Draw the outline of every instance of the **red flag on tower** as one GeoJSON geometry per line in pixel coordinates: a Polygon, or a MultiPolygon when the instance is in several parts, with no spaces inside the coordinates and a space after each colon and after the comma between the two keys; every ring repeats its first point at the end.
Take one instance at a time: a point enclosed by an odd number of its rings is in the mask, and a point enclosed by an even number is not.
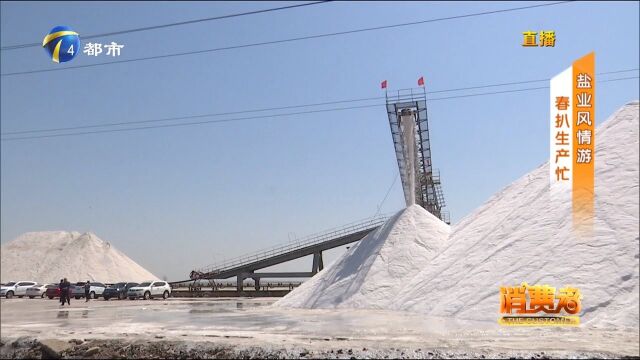
{"type": "Polygon", "coordinates": [[[421,76],[418,80],[418,86],[424,86],[424,78],[422,77],[421,76]]]}
{"type": "Polygon", "coordinates": [[[385,80],[381,82],[381,87],[382,89],[386,89],[387,87],[387,80],[385,80]]]}

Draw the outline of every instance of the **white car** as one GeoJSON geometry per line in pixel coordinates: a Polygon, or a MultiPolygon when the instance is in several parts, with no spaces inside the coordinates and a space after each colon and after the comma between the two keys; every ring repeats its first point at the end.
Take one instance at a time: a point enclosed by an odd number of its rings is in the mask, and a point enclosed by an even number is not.
{"type": "Polygon", "coordinates": [[[21,298],[26,295],[26,289],[37,284],[37,282],[33,281],[20,281],[18,282],[10,282],[7,284],[0,287],[0,296],[4,296],[8,299],[12,298],[13,296],[17,296],[21,298]]]}
{"type": "Polygon", "coordinates": [[[51,285],[41,284],[37,284],[27,288],[26,291],[25,295],[32,299],[36,297],[39,297],[44,298],[46,291],[47,287],[51,285]]]}
{"type": "MultiPolygon", "coordinates": [[[[102,295],[106,287],[103,283],[95,282],[90,282],[89,298],[94,299],[102,295]]],[[[71,285],[70,289],[71,293],[70,296],[75,297],[75,299],[85,298],[85,287],[86,283],[82,282],[78,282],[74,285],[71,285]]]]}
{"type": "Polygon", "coordinates": [[[129,288],[127,293],[127,297],[131,300],[142,298],[146,300],[156,297],[161,297],[166,300],[171,294],[171,287],[167,282],[163,281],[147,281],[138,285],[138,286],[129,288]]]}

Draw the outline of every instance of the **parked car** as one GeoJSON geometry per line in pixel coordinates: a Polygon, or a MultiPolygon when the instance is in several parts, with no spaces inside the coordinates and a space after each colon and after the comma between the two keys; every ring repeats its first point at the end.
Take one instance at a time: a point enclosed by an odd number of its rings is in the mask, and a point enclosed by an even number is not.
{"type": "Polygon", "coordinates": [[[79,299],[84,296],[84,282],[78,282],[70,285],[69,292],[69,297],[74,297],[75,299],[79,299]]]}
{"type": "MultiPolygon", "coordinates": [[[[106,287],[103,283],[95,282],[90,282],[90,289],[89,298],[94,299],[102,295],[106,287]]],[[[85,291],[84,287],[87,282],[78,282],[71,286],[71,295],[76,299],[85,298],[85,291]]]]}
{"type": "Polygon", "coordinates": [[[26,289],[38,283],[34,281],[20,281],[18,282],[10,282],[4,286],[0,287],[0,296],[4,296],[8,299],[12,298],[13,296],[17,296],[21,298],[26,295],[26,289]]]}
{"type": "Polygon", "coordinates": [[[167,282],[163,281],[148,281],[142,283],[137,286],[129,288],[127,295],[130,300],[134,300],[138,298],[142,298],[146,300],[150,299],[154,297],[161,297],[166,300],[171,294],[171,287],[167,282]]]}
{"type": "Polygon", "coordinates": [[[25,295],[29,297],[31,299],[38,297],[44,298],[46,290],[46,284],[37,284],[27,288],[26,291],[25,295]]]}
{"type": "Polygon", "coordinates": [[[136,283],[128,282],[130,283],[123,282],[115,284],[108,287],[104,290],[103,295],[104,300],[109,300],[110,298],[125,299],[127,296],[128,291],[131,287],[135,287],[140,284],[136,283]]]}
{"type": "MultiPolygon", "coordinates": [[[[7,282],[9,283],[2,284],[0,287],[0,296],[2,296],[6,297],[7,292],[11,289],[15,289],[14,288],[17,283],[15,282],[7,282]]],[[[13,292],[11,295],[12,298],[13,294],[13,292]]]]}
{"type": "Polygon", "coordinates": [[[58,298],[61,296],[61,292],[60,288],[58,284],[50,284],[52,285],[47,285],[45,295],[46,296],[50,299],[58,298]]]}

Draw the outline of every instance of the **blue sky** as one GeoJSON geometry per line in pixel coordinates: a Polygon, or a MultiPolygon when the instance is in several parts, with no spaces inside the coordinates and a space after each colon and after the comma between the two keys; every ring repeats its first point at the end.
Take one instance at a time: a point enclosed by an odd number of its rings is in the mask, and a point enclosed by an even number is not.
{"type": "MultiPolygon", "coordinates": [[[[384,107],[369,108],[185,127],[7,142],[1,143],[1,239],[3,243],[27,231],[58,230],[93,231],[157,275],[183,280],[192,268],[372,216],[398,172],[384,107]]],[[[428,91],[498,83],[550,78],[587,53],[595,50],[597,72],[639,68],[639,2],[579,2],[528,10],[282,44],[163,59],[1,78],[1,132],[142,120],[380,96],[379,82],[388,79],[390,90],[411,87],[424,75],[428,91]],[[556,30],[557,42],[554,48],[522,48],[522,31],[556,30]]],[[[428,101],[434,166],[441,171],[445,198],[454,222],[469,214],[490,196],[548,159],[548,90],[428,101]]],[[[521,2],[336,2],[297,9],[101,38],[94,41],[124,44],[120,60],[406,22],[527,5],[521,2]]],[[[290,3],[250,2],[235,3],[185,2],[68,2],[1,2],[1,46],[39,42],[53,26],[67,24],[82,35],[107,32],[279,6],[290,3]]],[[[91,58],[82,54],[67,64],[52,64],[41,47],[1,52],[1,73],[54,68],[111,61],[106,57],[91,58]]],[[[638,98],[638,79],[598,84],[596,113],[598,124],[624,103],[638,98]]],[[[404,202],[399,181],[380,210],[385,213],[402,209],[404,202]]],[[[312,260],[304,259],[280,268],[306,270],[312,260]]],[[[479,92],[545,86],[536,84],[486,89],[479,92]]],[[[639,75],[635,72],[602,76],[599,80],[639,75]]],[[[475,93],[468,91],[435,95],[431,98],[475,93]]],[[[329,261],[343,249],[329,253],[329,261]]]]}

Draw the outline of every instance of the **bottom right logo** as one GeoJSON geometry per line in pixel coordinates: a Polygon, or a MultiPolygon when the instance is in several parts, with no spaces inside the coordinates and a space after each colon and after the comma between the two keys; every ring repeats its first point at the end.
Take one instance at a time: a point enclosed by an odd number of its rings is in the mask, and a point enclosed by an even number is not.
{"type": "Polygon", "coordinates": [[[519,286],[509,287],[500,287],[500,313],[504,315],[498,319],[498,324],[506,326],[579,326],[580,320],[578,315],[581,309],[581,302],[582,296],[578,288],[568,287],[561,288],[556,293],[556,288],[548,285],[537,285],[531,286],[524,282],[519,286]]]}

